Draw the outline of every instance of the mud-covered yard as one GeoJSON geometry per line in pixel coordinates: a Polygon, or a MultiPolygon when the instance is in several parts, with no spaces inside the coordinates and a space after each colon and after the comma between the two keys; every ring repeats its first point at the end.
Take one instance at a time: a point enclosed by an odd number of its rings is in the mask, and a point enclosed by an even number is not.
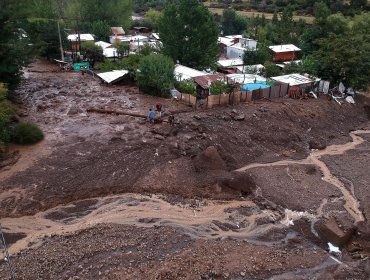
{"type": "MultiPolygon", "coordinates": [[[[44,141],[31,147],[10,147],[9,164],[0,170],[0,220],[10,244],[11,259],[19,279],[269,279],[368,279],[370,271],[370,249],[368,189],[369,143],[368,101],[360,95],[355,105],[345,104],[341,106],[324,98],[305,100],[266,100],[230,107],[195,110],[175,101],[144,95],[133,85],[106,86],[90,75],[60,72],[55,66],[39,61],[26,70],[26,79],[14,98],[20,119],[37,123],[42,127],[46,137],[44,141]],[[172,127],[167,122],[151,125],[143,118],[126,115],[92,113],[89,109],[107,109],[145,115],[160,100],[166,113],[175,112],[176,125],[172,127]],[[329,255],[327,242],[337,243],[343,253],[329,255]],[[244,116],[244,120],[235,120],[235,114],[244,116]]],[[[5,262],[0,263],[0,278],[10,277],[5,262]]]]}

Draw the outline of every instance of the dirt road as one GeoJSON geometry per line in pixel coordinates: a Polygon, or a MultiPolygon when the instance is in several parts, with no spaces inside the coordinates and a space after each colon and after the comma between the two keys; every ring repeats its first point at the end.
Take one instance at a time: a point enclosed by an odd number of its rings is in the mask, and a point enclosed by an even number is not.
{"type": "MultiPolygon", "coordinates": [[[[347,104],[340,106],[323,98],[316,100],[296,100],[286,99],[256,102],[238,106],[195,111],[184,105],[161,98],[165,112],[176,111],[177,123],[173,128],[166,123],[151,125],[141,118],[131,116],[88,112],[89,108],[116,110],[143,115],[160,99],[144,95],[133,85],[103,86],[93,76],[59,72],[54,66],[38,61],[28,70],[26,79],[15,97],[21,119],[38,123],[45,132],[46,140],[32,147],[10,147],[19,151],[19,161],[0,170],[0,216],[18,279],[309,279],[368,279],[370,271],[370,252],[368,179],[370,126],[366,111],[367,101],[360,96],[355,105],[347,104]],[[338,243],[342,254],[328,252],[328,242],[338,243]],[[232,109],[246,116],[244,121],[235,121],[232,117],[232,109]]],[[[0,262],[0,277],[6,279],[9,275],[5,262],[0,262]]]]}

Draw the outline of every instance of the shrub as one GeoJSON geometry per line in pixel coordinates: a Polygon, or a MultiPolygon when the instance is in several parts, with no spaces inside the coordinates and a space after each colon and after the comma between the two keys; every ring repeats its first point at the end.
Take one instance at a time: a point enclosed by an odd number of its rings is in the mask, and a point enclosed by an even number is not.
{"type": "Polygon", "coordinates": [[[224,93],[229,93],[229,87],[225,82],[218,80],[214,82],[213,82],[210,87],[210,94],[214,95],[218,95],[224,93]]]}
{"type": "Polygon", "coordinates": [[[180,81],[177,86],[177,88],[180,92],[193,95],[196,95],[196,87],[195,83],[191,80],[183,80],[185,81],[180,81]]]}
{"type": "Polygon", "coordinates": [[[37,125],[29,123],[19,123],[13,128],[12,135],[12,141],[15,143],[24,145],[27,144],[32,144],[41,141],[44,137],[43,133],[37,125]]]}
{"type": "Polygon", "coordinates": [[[159,54],[150,54],[150,55],[142,57],[139,64],[139,70],[136,75],[137,81],[139,88],[149,94],[157,96],[162,96],[169,95],[170,89],[173,88],[174,82],[174,65],[173,61],[169,57],[159,54]]]}
{"type": "Polygon", "coordinates": [[[2,83],[0,83],[0,154],[4,152],[7,143],[9,142],[10,138],[9,129],[9,125],[14,115],[14,111],[10,103],[7,99],[7,94],[8,92],[6,86],[2,83]]]}

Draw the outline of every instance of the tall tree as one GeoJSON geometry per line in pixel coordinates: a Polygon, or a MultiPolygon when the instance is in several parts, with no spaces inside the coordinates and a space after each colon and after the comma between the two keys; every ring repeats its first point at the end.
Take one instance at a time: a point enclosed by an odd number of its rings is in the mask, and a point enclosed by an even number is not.
{"type": "Polygon", "coordinates": [[[26,15],[27,10],[24,10],[25,4],[24,0],[15,1],[11,0],[2,0],[0,6],[0,82],[5,83],[10,90],[14,89],[20,81],[21,77],[21,68],[27,63],[28,57],[28,40],[25,33],[20,29],[22,26],[22,21],[26,15]]]}
{"type": "Polygon", "coordinates": [[[196,0],[183,0],[177,5],[172,4],[167,6],[162,17],[159,22],[159,31],[163,46],[163,53],[171,57],[172,59],[190,67],[201,69],[205,69],[214,66],[217,60],[218,48],[217,44],[218,32],[217,27],[211,14],[205,6],[196,0]]]}
{"type": "Polygon", "coordinates": [[[231,9],[226,9],[223,11],[222,20],[222,27],[223,35],[233,35],[240,34],[244,32],[247,26],[247,22],[246,18],[243,17],[238,15],[235,10],[231,9]]]}

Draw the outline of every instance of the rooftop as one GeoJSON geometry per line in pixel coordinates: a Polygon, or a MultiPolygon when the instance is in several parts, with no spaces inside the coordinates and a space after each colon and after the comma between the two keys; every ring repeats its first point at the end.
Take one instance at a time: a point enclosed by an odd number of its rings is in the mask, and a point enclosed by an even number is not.
{"type": "Polygon", "coordinates": [[[178,64],[177,64],[174,71],[175,77],[177,81],[186,80],[196,77],[201,76],[208,75],[209,73],[204,72],[191,68],[178,64]]]}
{"type": "Polygon", "coordinates": [[[95,42],[95,45],[102,47],[103,49],[108,48],[112,46],[112,44],[102,41],[97,41],[99,42],[95,42]]]}
{"type": "Polygon", "coordinates": [[[234,58],[236,59],[232,59],[220,60],[216,62],[222,67],[229,67],[243,65],[243,60],[239,58],[234,58]]]}
{"type": "Polygon", "coordinates": [[[270,48],[273,52],[278,53],[283,52],[287,52],[300,51],[301,49],[292,44],[288,44],[284,45],[281,45],[269,46],[269,50],[270,48]]]}
{"type": "Polygon", "coordinates": [[[80,41],[94,41],[94,38],[92,34],[71,34],[69,35],[68,35],[67,39],[71,41],[78,41],[78,37],[80,36],[80,41]]]}
{"type": "Polygon", "coordinates": [[[213,83],[218,80],[224,80],[225,78],[225,76],[224,75],[220,73],[215,73],[217,74],[212,74],[204,75],[196,77],[193,78],[194,82],[200,86],[204,89],[208,89],[210,87],[211,83],[213,83]]]}
{"type": "Polygon", "coordinates": [[[299,74],[288,74],[290,75],[285,75],[281,76],[271,77],[271,79],[278,82],[283,83],[289,84],[291,86],[295,86],[307,84],[314,82],[311,79],[299,74]]]}
{"type": "Polygon", "coordinates": [[[253,83],[259,81],[257,82],[262,82],[266,81],[266,78],[263,77],[258,75],[250,74],[230,74],[225,76],[237,83],[242,84],[253,83]]]}
{"type": "Polygon", "coordinates": [[[234,42],[235,44],[234,39],[223,37],[218,37],[218,42],[227,46],[230,46],[234,44],[234,42]]]}

